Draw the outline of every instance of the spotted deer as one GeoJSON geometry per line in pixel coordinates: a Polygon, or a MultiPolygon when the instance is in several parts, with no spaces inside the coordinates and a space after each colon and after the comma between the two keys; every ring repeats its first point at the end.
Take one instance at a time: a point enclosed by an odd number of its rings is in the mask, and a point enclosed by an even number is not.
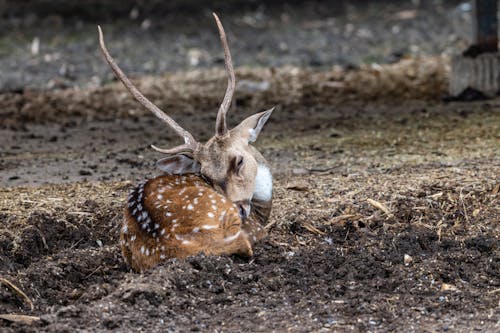
{"type": "Polygon", "coordinates": [[[204,144],[199,142],[186,130],[144,96],[133,84],[119,67],[109,53],[105,45],[102,30],[98,27],[100,46],[106,60],[116,76],[139,103],[163,121],[184,139],[184,144],[165,150],[152,145],[152,149],[168,155],[157,162],[157,166],[165,174],[141,183],[131,191],[126,204],[120,235],[121,250],[126,263],[135,271],[142,271],[152,267],[169,258],[182,258],[199,253],[216,255],[223,254],[239,254],[249,256],[253,254],[253,244],[265,236],[264,225],[270,214],[272,202],[272,177],[268,163],[252,144],[275,108],[249,116],[233,129],[227,129],[226,116],[231,104],[235,88],[235,77],[231,56],[223,27],[218,17],[214,14],[224,52],[225,65],[228,76],[228,85],[216,118],[215,135],[204,144]]]}

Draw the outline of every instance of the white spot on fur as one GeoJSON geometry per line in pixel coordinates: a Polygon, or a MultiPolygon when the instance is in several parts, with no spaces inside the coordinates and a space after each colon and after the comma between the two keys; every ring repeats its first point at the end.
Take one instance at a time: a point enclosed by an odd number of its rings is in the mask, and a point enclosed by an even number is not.
{"type": "Polygon", "coordinates": [[[202,224],[201,229],[208,230],[212,229],[216,229],[219,227],[216,225],[203,225],[202,224]]]}
{"type": "Polygon", "coordinates": [[[143,246],[141,246],[140,251],[143,255],[145,251],[145,247],[143,246]]]}
{"type": "Polygon", "coordinates": [[[240,229],[237,233],[232,236],[231,236],[224,238],[224,242],[227,243],[234,241],[239,235],[240,235],[241,231],[240,229]]]}
{"type": "Polygon", "coordinates": [[[128,232],[128,226],[127,225],[123,225],[122,230],[121,228],[122,233],[127,234],[128,232]]]}
{"type": "Polygon", "coordinates": [[[259,164],[255,181],[255,186],[254,190],[253,197],[259,200],[266,201],[271,200],[272,194],[273,182],[272,175],[269,168],[261,164],[259,164]]]}
{"type": "Polygon", "coordinates": [[[158,194],[157,197],[158,200],[162,200],[163,199],[163,195],[162,194],[158,194]]]}
{"type": "Polygon", "coordinates": [[[193,210],[194,208],[192,204],[189,204],[187,207],[188,210],[193,210]]]}
{"type": "Polygon", "coordinates": [[[191,241],[187,240],[183,240],[182,243],[183,245],[187,245],[193,243],[191,241]]]}
{"type": "Polygon", "coordinates": [[[136,235],[132,235],[131,238],[131,240],[132,242],[136,240],[136,235]]]}
{"type": "Polygon", "coordinates": [[[207,215],[208,217],[213,218],[215,217],[214,213],[210,212],[208,212],[207,215]]]}
{"type": "Polygon", "coordinates": [[[201,230],[200,229],[199,227],[195,227],[195,229],[194,227],[192,231],[195,233],[197,233],[201,230]]]}

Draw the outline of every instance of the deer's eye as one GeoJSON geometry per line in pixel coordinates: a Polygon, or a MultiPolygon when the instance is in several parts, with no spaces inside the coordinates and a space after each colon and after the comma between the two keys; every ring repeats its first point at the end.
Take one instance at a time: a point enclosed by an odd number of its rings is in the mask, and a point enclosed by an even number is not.
{"type": "Polygon", "coordinates": [[[237,157],[235,157],[233,161],[233,169],[235,173],[235,174],[239,174],[243,165],[244,160],[242,155],[237,157]]]}

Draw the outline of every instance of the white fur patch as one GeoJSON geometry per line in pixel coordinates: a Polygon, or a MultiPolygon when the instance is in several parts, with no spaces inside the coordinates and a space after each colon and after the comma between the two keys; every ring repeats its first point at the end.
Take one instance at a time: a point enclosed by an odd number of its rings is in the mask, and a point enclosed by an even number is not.
{"type": "Polygon", "coordinates": [[[273,181],[271,172],[269,168],[261,164],[259,164],[255,181],[255,187],[253,197],[258,200],[267,201],[271,200],[272,195],[273,181]]]}
{"type": "Polygon", "coordinates": [[[237,231],[234,235],[224,238],[224,242],[227,243],[234,241],[236,238],[240,236],[241,230],[237,231]]]}
{"type": "Polygon", "coordinates": [[[257,134],[259,134],[254,130],[256,129],[251,128],[248,130],[249,136],[248,141],[251,142],[255,142],[257,138],[257,134]]]}

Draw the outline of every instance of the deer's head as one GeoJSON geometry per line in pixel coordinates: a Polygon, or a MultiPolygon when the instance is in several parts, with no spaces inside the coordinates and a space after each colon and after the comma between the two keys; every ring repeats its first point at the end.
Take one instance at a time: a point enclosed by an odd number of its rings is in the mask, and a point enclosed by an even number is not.
{"type": "Polygon", "coordinates": [[[255,141],[274,108],[248,117],[232,129],[228,129],[226,123],[226,114],[230,107],[235,88],[235,75],[224,29],[217,15],[214,13],[224,51],[226,69],[228,73],[228,86],[217,115],[216,122],[215,135],[204,144],[196,141],[192,135],[145,97],[132,83],[118,66],[107,50],[100,27],[98,27],[100,44],[102,50],[107,61],[117,77],[125,86],[137,101],[166,123],[178,134],[183,138],[185,144],[169,149],[163,149],[152,145],[152,148],[167,155],[157,163],[158,168],[170,174],[178,174],[195,173],[199,174],[217,190],[225,195],[239,207],[242,218],[248,217],[250,210],[250,205],[255,189],[255,182],[259,168],[254,149],[248,145],[255,141]]]}

